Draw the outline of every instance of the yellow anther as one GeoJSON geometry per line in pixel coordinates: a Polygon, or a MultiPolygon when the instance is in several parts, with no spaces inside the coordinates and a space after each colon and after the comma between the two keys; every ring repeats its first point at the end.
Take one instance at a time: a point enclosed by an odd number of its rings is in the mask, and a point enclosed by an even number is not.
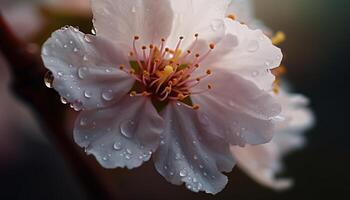
{"type": "Polygon", "coordinates": [[[130,69],[129,72],[131,74],[135,74],[135,70],[134,69],[130,69]]]}
{"type": "Polygon", "coordinates": [[[173,67],[171,65],[167,65],[162,71],[157,71],[156,74],[160,79],[159,82],[161,85],[169,76],[170,75],[174,72],[174,71],[173,67]]]}
{"type": "Polygon", "coordinates": [[[236,20],[236,16],[234,14],[230,14],[226,17],[233,20],[236,20]]]}
{"type": "Polygon", "coordinates": [[[194,104],[192,107],[193,110],[197,110],[201,107],[197,104],[194,104]]]}
{"type": "Polygon", "coordinates": [[[145,77],[149,77],[150,75],[148,71],[144,70],[143,73],[143,74],[145,77]]]}
{"type": "Polygon", "coordinates": [[[183,100],[187,97],[186,96],[180,93],[177,95],[177,99],[179,100],[183,100]]]}
{"type": "Polygon", "coordinates": [[[131,91],[130,94],[131,97],[137,96],[135,95],[137,94],[136,91],[131,91]]]}
{"type": "Polygon", "coordinates": [[[170,93],[172,89],[170,88],[172,87],[166,87],[165,90],[167,93],[170,93]]]}
{"type": "Polygon", "coordinates": [[[271,40],[273,41],[271,42],[275,45],[278,45],[285,41],[286,40],[286,36],[284,32],[280,31],[279,31],[274,35],[276,36],[273,36],[271,40]]]}

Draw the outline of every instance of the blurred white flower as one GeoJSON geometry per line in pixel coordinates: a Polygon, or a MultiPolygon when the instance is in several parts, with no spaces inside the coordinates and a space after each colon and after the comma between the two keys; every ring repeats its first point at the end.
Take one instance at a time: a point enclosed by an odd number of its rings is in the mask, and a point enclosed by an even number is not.
{"type": "MultiPolygon", "coordinates": [[[[308,107],[308,102],[307,98],[300,95],[291,94],[281,89],[277,94],[273,94],[282,106],[282,115],[285,120],[282,122],[278,122],[273,140],[267,144],[257,145],[248,145],[244,147],[231,146],[231,150],[237,163],[237,165],[255,180],[261,184],[277,190],[289,188],[292,184],[292,180],[288,179],[279,179],[275,178],[276,174],[283,170],[282,160],[284,155],[303,146],[305,139],[303,135],[304,131],[311,127],[314,121],[314,118],[311,111],[308,107]]],[[[251,0],[233,0],[226,14],[230,18],[235,18],[253,28],[259,28],[271,36],[272,31],[255,18],[253,3],[251,0]]],[[[285,36],[282,32],[278,32],[272,41],[275,43],[279,43],[284,40],[285,36]]]]}
{"type": "Polygon", "coordinates": [[[272,141],[266,144],[258,145],[254,146],[250,145],[243,147],[232,146],[231,149],[238,166],[259,183],[266,186],[277,190],[281,189],[285,189],[291,186],[293,180],[287,179],[279,179],[274,176],[283,170],[283,166],[282,162],[283,158],[286,154],[303,147],[305,140],[303,133],[313,125],[314,119],[313,115],[310,109],[307,108],[308,104],[308,100],[304,96],[292,94],[289,94],[281,89],[280,93],[275,95],[282,106],[282,111],[281,116],[283,116],[284,120],[283,122],[279,122],[276,128],[274,137],[272,141]]]}
{"type": "Polygon", "coordinates": [[[142,0],[92,0],[92,6],[96,35],[85,35],[75,28],[68,26],[54,32],[42,48],[42,57],[45,65],[54,75],[53,87],[59,92],[65,102],[69,102],[75,110],[83,110],[75,123],[74,140],[89,153],[94,155],[101,165],[107,168],[124,167],[131,169],[139,166],[153,155],[156,168],[168,181],[174,184],[186,184],[187,188],[193,191],[204,191],[208,193],[216,193],[222,190],[227,182],[227,177],[220,172],[230,172],[235,163],[230,152],[230,145],[262,144],[271,140],[274,127],[274,120],[281,110],[279,103],[269,94],[274,77],[269,70],[279,66],[282,58],[281,50],[271,44],[271,40],[258,30],[251,30],[247,26],[226,18],[225,14],[230,0],[142,0]]]}

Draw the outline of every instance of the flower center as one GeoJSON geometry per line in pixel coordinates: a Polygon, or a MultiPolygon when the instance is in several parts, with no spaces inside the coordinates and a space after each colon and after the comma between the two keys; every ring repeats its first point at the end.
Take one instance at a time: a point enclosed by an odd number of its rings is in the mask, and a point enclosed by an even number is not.
{"type": "Polygon", "coordinates": [[[213,87],[209,84],[205,90],[199,91],[193,91],[192,89],[200,83],[205,78],[213,73],[209,69],[199,76],[193,77],[193,72],[197,70],[200,66],[200,63],[208,56],[215,46],[214,44],[210,44],[207,52],[203,55],[192,52],[198,40],[198,34],[195,34],[195,38],[191,46],[183,53],[181,49],[181,44],[184,38],[180,36],[176,47],[172,49],[165,47],[166,40],[161,38],[159,46],[152,44],[148,46],[143,46],[138,50],[136,44],[140,37],[135,36],[133,40],[133,49],[129,54],[130,58],[128,70],[125,65],[121,65],[120,69],[131,75],[135,80],[134,86],[130,92],[130,96],[151,96],[155,105],[160,104],[165,104],[169,101],[179,101],[194,109],[198,109],[199,105],[193,105],[190,96],[206,92],[213,87]]]}

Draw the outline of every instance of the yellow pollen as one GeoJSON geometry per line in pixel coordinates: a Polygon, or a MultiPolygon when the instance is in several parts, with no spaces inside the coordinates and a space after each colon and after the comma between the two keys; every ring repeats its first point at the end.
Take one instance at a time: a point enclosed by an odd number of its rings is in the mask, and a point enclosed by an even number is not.
{"type": "Polygon", "coordinates": [[[156,74],[160,79],[159,82],[160,84],[164,83],[164,82],[174,71],[173,67],[171,65],[167,65],[162,71],[157,71],[156,74]]]}
{"type": "Polygon", "coordinates": [[[136,91],[131,91],[130,94],[131,97],[137,96],[135,95],[137,94],[136,91]]]}
{"type": "Polygon", "coordinates": [[[230,14],[226,17],[232,20],[236,20],[236,16],[234,14],[230,14]]]}
{"type": "Polygon", "coordinates": [[[193,110],[197,110],[201,107],[197,104],[194,104],[192,107],[193,110]]]}
{"type": "Polygon", "coordinates": [[[274,35],[276,36],[273,36],[271,40],[273,41],[271,42],[275,45],[278,45],[285,41],[286,40],[286,36],[285,33],[281,32],[283,31],[279,31],[274,35]]]}

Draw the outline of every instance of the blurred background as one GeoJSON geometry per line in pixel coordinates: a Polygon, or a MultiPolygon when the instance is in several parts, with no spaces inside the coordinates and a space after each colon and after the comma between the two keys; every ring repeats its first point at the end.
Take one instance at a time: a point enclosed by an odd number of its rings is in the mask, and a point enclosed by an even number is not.
{"type": "MultiPolygon", "coordinates": [[[[348,101],[349,85],[346,81],[350,72],[349,60],[350,46],[350,18],[348,13],[350,2],[345,0],[255,0],[256,16],[273,30],[286,32],[287,39],[281,46],[284,52],[287,71],[286,77],[293,87],[293,91],[310,97],[312,108],[317,119],[316,125],[306,133],[308,142],[306,147],[291,154],[284,159],[286,170],[281,176],[294,178],[295,186],[288,191],[276,192],[258,185],[237,167],[228,175],[230,180],[225,190],[215,196],[193,193],[182,187],[171,185],[155,171],[152,161],[132,171],[122,169],[106,170],[96,165],[98,171],[113,178],[112,185],[128,199],[242,199],[247,200],[302,199],[350,199],[350,133],[348,129],[349,111],[348,101]]],[[[84,190],[79,181],[64,161],[62,155],[44,135],[45,131],[39,124],[36,115],[26,103],[19,100],[10,91],[11,79],[7,63],[0,54],[0,199],[91,199],[88,191],[84,190]]],[[[18,35],[27,41],[40,46],[53,31],[65,25],[79,26],[83,32],[90,32],[92,26],[91,21],[92,17],[86,0],[0,0],[0,10],[18,35]]],[[[73,117],[67,117],[67,124],[72,124],[73,117]]],[[[67,125],[67,133],[73,129],[67,125]]],[[[70,110],[66,116],[72,116],[70,110]]],[[[33,48],[39,47],[33,44],[33,48]]]]}

